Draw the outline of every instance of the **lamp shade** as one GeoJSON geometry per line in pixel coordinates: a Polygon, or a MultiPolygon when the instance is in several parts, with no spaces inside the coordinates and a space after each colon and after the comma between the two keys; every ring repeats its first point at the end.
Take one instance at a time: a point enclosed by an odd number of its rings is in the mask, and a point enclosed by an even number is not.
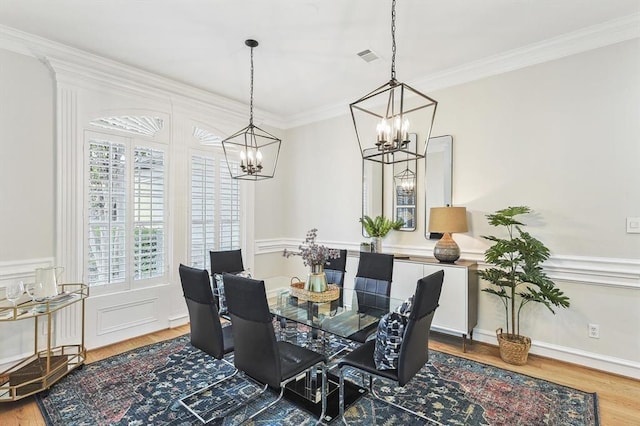
{"type": "Polygon", "coordinates": [[[430,209],[429,222],[429,232],[440,233],[456,233],[467,232],[468,228],[465,207],[436,207],[430,209]]]}

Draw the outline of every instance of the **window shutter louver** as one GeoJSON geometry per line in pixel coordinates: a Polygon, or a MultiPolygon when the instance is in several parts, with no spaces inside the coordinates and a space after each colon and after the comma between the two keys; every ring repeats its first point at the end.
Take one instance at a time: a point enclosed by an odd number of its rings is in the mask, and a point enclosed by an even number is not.
{"type": "MultiPolygon", "coordinates": [[[[219,211],[220,216],[219,231],[220,236],[219,241],[219,250],[230,250],[240,248],[240,211],[239,188],[239,181],[231,178],[229,171],[224,159],[220,159],[220,169],[223,170],[220,175],[220,184],[219,211]]],[[[231,162],[230,165],[233,173],[238,173],[239,162],[231,162]]]]}
{"type": "Polygon", "coordinates": [[[165,196],[164,173],[164,151],[136,146],[134,153],[135,164],[134,169],[134,241],[133,249],[134,263],[134,280],[153,278],[164,275],[164,258],[165,254],[164,235],[165,223],[164,200],[165,196]]]}
{"type": "MultiPolygon", "coordinates": [[[[194,154],[191,158],[191,258],[192,266],[210,270],[210,260],[209,251],[222,250],[240,249],[240,200],[239,181],[230,178],[228,167],[222,155],[200,155],[194,154]]],[[[232,163],[232,167],[239,168],[239,162],[232,163]]]]}
{"type": "Polygon", "coordinates": [[[191,201],[192,205],[191,214],[191,258],[192,266],[199,268],[210,270],[209,263],[210,263],[208,251],[215,246],[215,185],[216,181],[215,174],[215,162],[213,158],[209,158],[193,154],[192,159],[191,194],[191,201]]]}
{"type": "Polygon", "coordinates": [[[91,140],[88,145],[89,167],[88,201],[89,205],[88,214],[88,284],[95,285],[124,282],[126,278],[126,205],[127,193],[125,145],[104,140],[91,140]]]}

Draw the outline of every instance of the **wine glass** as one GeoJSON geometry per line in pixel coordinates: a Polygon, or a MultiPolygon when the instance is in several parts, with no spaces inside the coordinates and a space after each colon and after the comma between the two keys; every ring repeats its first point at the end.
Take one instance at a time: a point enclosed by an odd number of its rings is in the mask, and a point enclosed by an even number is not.
{"type": "Polygon", "coordinates": [[[15,307],[17,302],[23,294],[25,290],[23,281],[19,281],[17,282],[13,282],[8,285],[5,290],[6,292],[6,297],[13,305],[15,307]]]}
{"type": "Polygon", "coordinates": [[[33,302],[40,301],[43,299],[38,295],[42,295],[44,290],[42,282],[37,282],[35,283],[30,283],[25,286],[25,290],[30,297],[33,302]]]}

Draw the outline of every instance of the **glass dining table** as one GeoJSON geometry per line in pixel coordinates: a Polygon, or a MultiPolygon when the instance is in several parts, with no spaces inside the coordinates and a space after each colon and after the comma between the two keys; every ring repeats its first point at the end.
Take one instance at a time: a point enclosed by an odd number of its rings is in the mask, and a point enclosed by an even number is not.
{"type": "MultiPolygon", "coordinates": [[[[327,410],[323,421],[330,421],[338,415],[338,377],[330,371],[336,366],[341,354],[357,346],[357,342],[351,341],[355,336],[367,331],[375,332],[380,318],[403,303],[403,300],[346,288],[339,290],[333,300],[316,300],[313,294],[300,294],[289,289],[282,289],[268,299],[271,313],[280,321],[280,339],[292,341],[300,345],[302,336],[303,344],[326,355],[328,366],[327,410]]],[[[285,397],[318,417],[321,412],[321,380],[318,375],[308,374],[286,388],[285,397]]],[[[366,393],[368,389],[345,380],[345,407],[350,406],[366,393]]]]}

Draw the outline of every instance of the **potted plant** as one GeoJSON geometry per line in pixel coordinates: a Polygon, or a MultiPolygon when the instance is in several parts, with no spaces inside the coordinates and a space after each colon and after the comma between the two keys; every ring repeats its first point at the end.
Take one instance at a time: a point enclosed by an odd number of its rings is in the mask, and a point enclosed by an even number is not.
{"type": "Polygon", "coordinates": [[[404,223],[404,221],[400,219],[393,221],[383,216],[378,216],[373,219],[366,215],[359,219],[367,234],[371,239],[371,251],[379,253],[382,252],[382,239],[392,230],[397,230],[401,228],[404,223]]]}
{"type": "Polygon", "coordinates": [[[506,321],[506,333],[500,328],[496,331],[501,357],[505,362],[517,365],[526,365],[531,338],[520,335],[520,315],[523,307],[532,302],[541,303],[555,314],[553,307],[569,307],[569,299],[548,277],[540,265],[549,258],[550,252],[546,246],[523,229],[525,224],[516,219],[517,216],[530,213],[531,209],[526,206],[516,206],[500,210],[486,216],[491,226],[506,228],[507,234],[506,239],[495,236],[483,236],[481,237],[495,243],[484,252],[485,262],[492,266],[487,269],[479,272],[479,276],[489,282],[491,286],[481,290],[500,298],[504,305],[506,321]]]}

